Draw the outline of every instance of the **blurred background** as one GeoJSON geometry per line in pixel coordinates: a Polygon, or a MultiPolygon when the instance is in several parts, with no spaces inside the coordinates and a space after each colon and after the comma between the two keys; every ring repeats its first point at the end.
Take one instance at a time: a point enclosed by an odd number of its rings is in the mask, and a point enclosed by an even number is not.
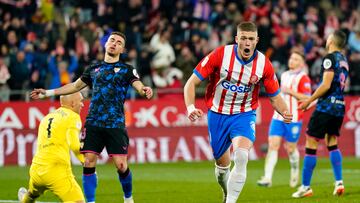
{"type": "MultiPolygon", "coordinates": [[[[176,98],[181,95],[182,87],[196,65],[203,57],[218,46],[233,43],[237,24],[243,21],[253,21],[257,23],[260,40],[257,49],[270,58],[278,76],[287,69],[287,60],[292,47],[301,48],[305,52],[308,71],[315,89],[320,78],[321,60],[325,53],[325,39],[333,30],[342,29],[348,35],[348,42],[346,51],[350,64],[350,76],[346,90],[346,94],[355,95],[360,94],[360,73],[360,54],[360,21],[359,2],[355,0],[280,0],[276,1],[254,0],[235,1],[227,0],[65,0],[0,0],[0,101],[29,100],[27,91],[36,88],[56,88],[76,80],[90,63],[103,60],[105,40],[112,31],[121,31],[127,35],[126,53],[121,57],[137,69],[144,83],[153,87],[157,90],[156,98],[176,98]]],[[[136,99],[136,95],[130,91],[129,95],[130,99],[136,99]]],[[[205,91],[200,89],[199,96],[205,91]]]]}

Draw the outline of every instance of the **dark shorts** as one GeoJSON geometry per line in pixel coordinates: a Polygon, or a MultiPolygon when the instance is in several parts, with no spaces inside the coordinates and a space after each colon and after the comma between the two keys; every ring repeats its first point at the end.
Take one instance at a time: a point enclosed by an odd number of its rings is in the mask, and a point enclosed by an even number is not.
{"type": "Polygon", "coordinates": [[[339,132],[343,121],[343,117],[338,117],[325,113],[317,111],[314,111],[310,119],[307,130],[307,134],[315,138],[322,139],[324,138],[326,134],[339,136],[340,134],[339,132]]]}
{"type": "Polygon", "coordinates": [[[121,155],[125,155],[128,153],[129,139],[127,132],[125,128],[106,128],[93,126],[89,125],[85,125],[81,135],[81,141],[83,146],[81,148],[81,153],[86,153],[88,152],[93,153],[100,154],[105,147],[109,156],[121,154],[121,155]]]}

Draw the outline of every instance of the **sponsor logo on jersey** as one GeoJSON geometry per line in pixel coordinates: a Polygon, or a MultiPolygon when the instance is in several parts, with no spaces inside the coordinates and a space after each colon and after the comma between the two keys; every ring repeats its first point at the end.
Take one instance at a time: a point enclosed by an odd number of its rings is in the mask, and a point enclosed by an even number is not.
{"type": "Polygon", "coordinates": [[[238,86],[234,84],[232,84],[228,81],[223,81],[221,84],[223,88],[230,91],[239,93],[243,93],[250,92],[251,90],[251,85],[246,86],[242,85],[238,86]]]}
{"type": "Polygon", "coordinates": [[[116,73],[122,68],[115,67],[114,70],[115,74],[116,73]]]}

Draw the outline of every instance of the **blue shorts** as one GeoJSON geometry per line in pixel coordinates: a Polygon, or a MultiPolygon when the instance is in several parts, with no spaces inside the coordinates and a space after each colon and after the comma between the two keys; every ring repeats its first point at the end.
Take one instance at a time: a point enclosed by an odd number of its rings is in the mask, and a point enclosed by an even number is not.
{"type": "Polygon", "coordinates": [[[289,124],[287,124],[280,120],[274,119],[272,119],[269,129],[269,136],[281,136],[288,142],[297,142],[299,139],[301,131],[302,123],[303,122],[293,122],[289,124]]]}
{"type": "Polygon", "coordinates": [[[256,112],[252,111],[233,115],[229,115],[216,113],[212,111],[208,111],[208,125],[210,145],[211,145],[213,151],[213,155],[215,159],[219,159],[227,150],[230,146],[232,142],[231,141],[234,137],[241,136],[245,137],[249,139],[253,142],[255,141],[255,132],[256,112]]]}

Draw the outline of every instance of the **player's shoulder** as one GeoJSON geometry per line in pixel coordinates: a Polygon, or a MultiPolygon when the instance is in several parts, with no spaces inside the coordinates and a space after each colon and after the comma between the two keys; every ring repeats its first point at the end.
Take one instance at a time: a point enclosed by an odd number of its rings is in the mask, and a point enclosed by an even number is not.
{"type": "Polygon", "coordinates": [[[323,57],[322,65],[324,69],[328,69],[332,67],[336,62],[336,58],[335,53],[330,53],[326,55],[325,55],[324,59],[323,57]]]}

